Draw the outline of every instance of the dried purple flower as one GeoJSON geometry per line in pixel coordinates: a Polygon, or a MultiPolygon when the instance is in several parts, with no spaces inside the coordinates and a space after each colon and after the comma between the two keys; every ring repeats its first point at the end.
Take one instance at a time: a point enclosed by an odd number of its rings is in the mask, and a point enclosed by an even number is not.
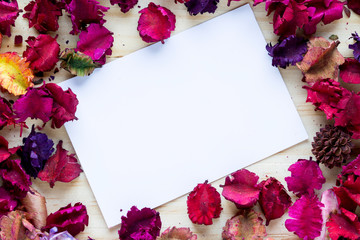
{"type": "Polygon", "coordinates": [[[356,32],[354,33],[352,33],[352,37],[355,41],[355,43],[354,44],[350,44],[349,47],[351,49],[353,49],[353,54],[355,59],[360,62],[360,38],[356,32]]]}
{"type": "Polygon", "coordinates": [[[302,61],[304,55],[307,51],[307,42],[304,38],[293,35],[284,39],[275,45],[274,46],[270,43],[266,46],[266,50],[268,51],[270,56],[273,57],[272,62],[272,66],[278,66],[285,69],[288,65],[294,65],[298,62],[302,61]]]}
{"type": "Polygon", "coordinates": [[[54,151],[53,145],[54,145],[53,141],[47,137],[47,135],[43,133],[35,132],[33,124],[31,132],[28,137],[24,138],[23,141],[24,145],[22,146],[20,156],[21,154],[21,164],[25,171],[32,177],[36,178],[38,174],[44,167],[46,162],[54,151]]]}
{"type": "Polygon", "coordinates": [[[217,3],[218,5],[219,0],[190,0],[184,4],[186,6],[188,11],[190,14],[191,15],[196,15],[199,13],[203,14],[204,13],[208,12],[209,13],[214,13],[217,8],[217,3]]]}

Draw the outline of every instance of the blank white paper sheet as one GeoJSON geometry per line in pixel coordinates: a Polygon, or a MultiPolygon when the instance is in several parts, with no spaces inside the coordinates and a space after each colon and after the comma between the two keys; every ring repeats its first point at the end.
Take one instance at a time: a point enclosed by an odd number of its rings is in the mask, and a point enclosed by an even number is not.
{"type": "Polygon", "coordinates": [[[119,224],[122,216],[134,205],[140,208],[147,207],[154,208],[189,192],[198,184],[207,180],[211,182],[287,148],[308,138],[299,116],[278,70],[271,66],[271,60],[265,49],[266,44],[249,4],[245,5],[176,35],[167,40],[165,44],[157,43],[109,63],[98,69],[88,77],[76,77],[60,84],[64,89],[71,88],[77,95],[79,102],[77,113],[78,121],[70,122],[65,125],[69,136],[106,222],[109,227],[119,224]]]}

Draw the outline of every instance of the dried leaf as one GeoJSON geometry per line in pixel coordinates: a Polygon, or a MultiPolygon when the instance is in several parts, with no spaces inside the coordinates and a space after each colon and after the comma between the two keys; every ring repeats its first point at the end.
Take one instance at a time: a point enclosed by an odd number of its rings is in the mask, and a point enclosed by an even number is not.
{"type": "Polygon", "coordinates": [[[61,66],[61,67],[70,72],[71,74],[79,76],[84,76],[89,75],[93,72],[95,68],[97,68],[101,66],[100,64],[94,62],[91,58],[91,57],[80,52],[75,52],[74,50],[70,49],[66,49],[61,53],[60,58],[61,61],[62,59],[61,66]]]}
{"type": "Polygon", "coordinates": [[[32,80],[34,77],[32,71],[29,67],[29,63],[27,63],[25,58],[20,58],[17,53],[13,52],[6,53],[0,54],[0,86],[5,89],[10,93],[16,96],[26,94],[27,88],[33,86],[32,80]]]}
{"type": "Polygon", "coordinates": [[[305,77],[306,82],[311,85],[316,82],[323,79],[328,79],[326,78],[337,80],[339,72],[339,65],[343,64],[345,60],[344,58],[337,49],[338,44],[339,46],[339,41],[329,43],[329,41],[322,37],[311,38],[308,44],[308,51],[301,62],[297,64],[298,68],[302,71],[305,77]]]}

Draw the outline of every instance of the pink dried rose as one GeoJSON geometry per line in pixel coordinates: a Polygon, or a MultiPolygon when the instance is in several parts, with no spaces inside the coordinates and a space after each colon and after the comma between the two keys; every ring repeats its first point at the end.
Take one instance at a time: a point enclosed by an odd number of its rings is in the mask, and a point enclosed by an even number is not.
{"type": "Polygon", "coordinates": [[[7,160],[1,163],[0,170],[0,175],[2,178],[4,187],[14,196],[21,199],[21,198],[25,197],[30,188],[31,184],[30,176],[25,172],[21,166],[20,162],[22,162],[18,159],[14,160],[7,160]]]}
{"type": "Polygon", "coordinates": [[[291,176],[284,179],[287,183],[289,191],[293,192],[299,197],[306,195],[314,195],[314,189],[320,189],[325,182],[326,181],[318,164],[310,158],[310,160],[304,159],[300,159],[295,163],[290,166],[288,170],[291,172],[291,176]]]}
{"type": "Polygon", "coordinates": [[[224,185],[220,185],[223,189],[222,195],[228,200],[235,203],[238,208],[249,208],[255,205],[259,198],[261,188],[257,183],[259,178],[256,174],[245,169],[241,169],[231,174],[231,176],[226,177],[224,185]]]}
{"type": "Polygon", "coordinates": [[[162,233],[160,237],[157,238],[157,240],[197,240],[197,235],[192,233],[189,228],[179,228],[173,227],[171,228],[169,227],[162,233]]]}
{"type": "Polygon", "coordinates": [[[113,46],[114,39],[111,32],[105,27],[99,24],[91,23],[86,29],[81,32],[79,36],[79,40],[77,43],[77,47],[74,51],[79,51],[91,57],[92,60],[101,64],[105,64],[106,60],[106,55],[111,55],[112,53],[111,47],[113,46]]]}
{"type": "Polygon", "coordinates": [[[210,225],[213,223],[212,219],[219,217],[222,210],[220,194],[216,190],[216,189],[209,184],[208,184],[206,180],[204,184],[198,184],[194,189],[188,196],[187,201],[188,216],[193,223],[199,224],[210,225]]]}
{"type": "Polygon", "coordinates": [[[56,64],[58,60],[58,56],[60,51],[59,45],[56,40],[56,37],[54,38],[49,35],[41,34],[37,37],[30,37],[25,41],[29,44],[23,54],[24,57],[26,57],[28,62],[30,62],[30,68],[36,72],[41,71],[39,72],[44,72],[52,70],[56,64]]]}
{"type": "Polygon", "coordinates": [[[9,0],[5,1],[0,1],[0,33],[9,37],[11,36],[11,26],[15,26],[15,21],[17,18],[20,12],[18,5],[17,0],[9,0]]]}
{"type": "Polygon", "coordinates": [[[289,216],[293,219],[287,219],[285,222],[285,226],[289,232],[293,232],[301,238],[308,239],[313,239],[316,237],[320,236],[323,221],[322,218],[322,209],[324,205],[318,200],[316,196],[312,195],[302,195],[289,209],[289,216]]]}
{"type": "Polygon", "coordinates": [[[63,3],[59,2],[55,0],[33,0],[23,9],[27,12],[22,17],[29,19],[29,28],[34,27],[37,31],[41,33],[45,33],[49,31],[57,31],[59,27],[58,20],[62,13],[63,3]]]}
{"type": "Polygon", "coordinates": [[[347,209],[341,209],[341,213],[336,214],[332,214],[329,221],[327,222],[326,226],[328,227],[329,235],[332,240],[345,239],[347,239],[356,240],[360,238],[360,223],[356,214],[346,210],[347,209]]]}
{"type": "Polygon", "coordinates": [[[20,122],[24,121],[28,118],[35,119],[41,119],[45,123],[49,121],[51,117],[52,111],[53,100],[50,96],[48,92],[43,86],[39,88],[30,88],[25,95],[21,96],[20,98],[16,100],[13,106],[16,115],[18,119],[17,121],[20,122]]]}
{"type": "Polygon", "coordinates": [[[304,25],[303,29],[304,29],[305,34],[310,35],[315,33],[317,24],[321,22],[321,20],[324,24],[328,24],[334,21],[342,18],[343,7],[344,7],[345,2],[341,2],[338,0],[306,0],[306,6],[307,4],[310,20],[310,21],[304,25]]]}
{"type": "Polygon", "coordinates": [[[168,9],[159,5],[157,5],[152,2],[150,2],[147,8],[142,9],[139,13],[141,13],[138,23],[137,29],[143,41],[150,43],[160,41],[164,44],[164,40],[170,37],[171,32],[175,29],[175,25],[176,19],[175,15],[168,9]]]}
{"type": "Polygon", "coordinates": [[[118,4],[118,5],[123,13],[126,13],[127,12],[135,6],[138,2],[138,0],[110,0],[110,3],[113,5],[118,4]]]}
{"type": "Polygon", "coordinates": [[[263,181],[259,185],[261,186],[261,190],[259,198],[259,203],[262,210],[266,219],[266,225],[269,225],[270,221],[278,218],[282,217],[286,210],[291,206],[292,202],[290,197],[286,191],[283,185],[275,178],[272,177],[268,179],[263,181]]]}
{"type": "Polygon", "coordinates": [[[49,92],[53,99],[52,114],[52,121],[51,128],[60,128],[65,122],[72,121],[77,119],[75,115],[78,103],[79,103],[75,94],[71,91],[70,87],[68,90],[64,91],[61,87],[53,83],[49,83],[44,86],[49,92]]]}
{"type": "Polygon", "coordinates": [[[87,24],[96,23],[103,25],[107,21],[103,18],[105,13],[110,9],[101,5],[98,1],[94,0],[66,0],[66,9],[71,17],[72,25],[72,31],[69,33],[74,35],[78,34],[81,30],[86,28],[87,24]]]}
{"type": "Polygon", "coordinates": [[[264,239],[265,236],[267,236],[265,225],[263,224],[263,220],[260,216],[260,214],[251,209],[252,210],[242,210],[236,215],[230,219],[228,219],[222,233],[222,239],[225,240],[250,239],[264,239]]]}
{"type": "Polygon", "coordinates": [[[70,182],[79,176],[82,171],[80,166],[75,157],[74,154],[68,154],[68,151],[62,148],[62,140],[57,145],[57,149],[54,155],[50,157],[46,163],[44,169],[37,176],[43,181],[47,181],[50,185],[51,188],[53,188],[56,181],[65,182],[70,182]]]}
{"type": "Polygon", "coordinates": [[[1,187],[0,188],[0,217],[4,215],[6,215],[10,212],[14,210],[17,205],[17,202],[10,192],[8,192],[5,188],[1,187]]]}
{"type": "Polygon", "coordinates": [[[345,127],[348,131],[352,133],[352,138],[357,139],[359,139],[360,137],[360,97],[359,93],[352,93],[350,97],[346,98],[343,99],[340,104],[342,104],[343,110],[335,114],[335,126],[340,126],[345,127]]]}
{"type": "Polygon", "coordinates": [[[56,212],[52,213],[48,216],[46,222],[46,226],[42,230],[49,231],[52,227],[57,227],[58,231],[60,232],[64,231],[68,231],[72,236],[74,236],[83,231],[88,224],[89,218],[87,213],[86,206],[80,203],[76,203],[73,207],[70,203],[66,206],[61,208],[56,212]]]}
{"type": "Polygon", "coordinates": [[[360,2],[357,0],[347,0],[347,4],[348,8],[354,11],[355,13],[360,15],[360,2]]]}
{"type": "Polygon", "coordinates": [[[345,62],[345,59],[337,49],[339,42],[337,41],[330,42],[322,37],[317,37],[309,39],[311,40],[308,43],[308,51],[301,62],[296,64],[299,69],[301,70],[304,75],[305,80],[309,85],[313,85],[316,82],[323,79],[332,79],[337,80],[339,72],[339,66],[345,62]]]}
{"type": "Polygon", "coordinates": [[[307,90],[308,94],[306,102],[311,102],[315,106],[315,110],[319,110],[323,111],[326,115],[327,119],[331,119],[334,118],[335,114],[341,111],[343,107],[342,101],[350,96],[351,96],[351,92],[345,88],[341,87],[339,83],[331,79],[326,79],[315,82],[311,87],[307,86],[302,87],[307,90]]]}
{"type": "Polygon", "coordinates": [[[359,62],[355,59],[350,58],[346,58],[344,64],[343,63],[340,67],[340,77],[343,81],[347,83],[358,84],[360,83],[360,62],[359,62]]]}
{"type": "Polygon", "coordinates": [[[140,210],[134,205],[128,212],[126,216],[122,216],[121,219],[122,220],[120,229],[118,232],[120,240],[135,240],[139,239],[150,240],[155,240],[160,233],[161,225],[161,221],[159,213],[152,209],[148,208],[144,208],[140,210]]]}

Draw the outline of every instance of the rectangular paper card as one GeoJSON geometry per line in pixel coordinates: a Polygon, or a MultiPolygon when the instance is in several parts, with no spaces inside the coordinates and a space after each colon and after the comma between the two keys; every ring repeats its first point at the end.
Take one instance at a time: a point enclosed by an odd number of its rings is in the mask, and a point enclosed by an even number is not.
{"type": "Polygon", "coordinates": [[[157,43],[109,63],[98,69],[90,77],[75,77],[61,84],[64,89],[71,88],[77,95],[79,102],[77,113],[78,121],[66,123],[66,128],[106,222],[109,227],[119,224],[122,216],[133,206],[154,208],[189,192],[198,184],[206,180],[213,181],[307,139],[307,135],[278,69],[271,66],[271,60],[265,49],[266,44],[249,4],[245,5],[176,35],[167,40],[165,44],[157,43]]]}

